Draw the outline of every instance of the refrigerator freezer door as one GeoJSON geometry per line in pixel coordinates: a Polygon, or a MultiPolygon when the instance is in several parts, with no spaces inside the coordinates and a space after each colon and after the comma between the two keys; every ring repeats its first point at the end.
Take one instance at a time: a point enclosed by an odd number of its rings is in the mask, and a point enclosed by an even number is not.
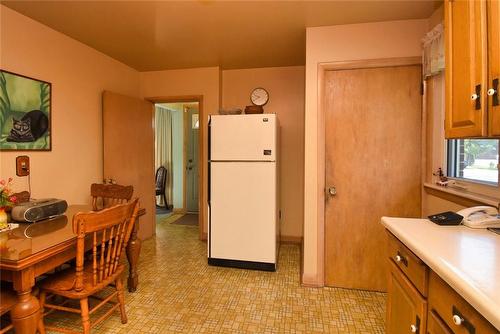
{"type": "Polygon", "coordinates": [[[210,145],[210,160],[215,161],[276,161],[276,114],[259,114],[257,115],[219,115],[211,116],[210,145]]]}
{"type": "Polygon", "coordinates": [[[209,258],[272,263],[276,263],[276,230],[277,226],[276,185],[276,164],[272,162],[211,162],[210,222],[209,231],[209,258]]]}

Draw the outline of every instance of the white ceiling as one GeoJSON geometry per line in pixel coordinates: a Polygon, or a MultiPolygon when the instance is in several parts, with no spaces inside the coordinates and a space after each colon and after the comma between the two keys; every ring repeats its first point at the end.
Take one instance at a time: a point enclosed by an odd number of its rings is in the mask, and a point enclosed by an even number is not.
{"type": "Polygon", "coordinates": [[[2,1],[1,3],[96,49],[140,71],[144,71],[211,66],[220,66],[224,69],[301,65],[305,64],[305,27],[396,20],[428,18],[442,2],[429,0],[409,1],[208,1],[2,1]]]}

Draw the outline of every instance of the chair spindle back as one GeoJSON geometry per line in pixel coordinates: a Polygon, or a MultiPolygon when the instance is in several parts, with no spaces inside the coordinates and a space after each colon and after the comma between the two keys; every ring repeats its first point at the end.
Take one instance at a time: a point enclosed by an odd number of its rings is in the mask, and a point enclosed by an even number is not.
{"type": "Polygon", "coordinates": [[[92,249],[92,285],[94,286],[106,279],[115,272],[119,265],[121,256],[127,244],[137,217],[139,206],[137,198],[135,200],[96,212],[80,213],[76,214],[73,219],[73,229],[77,236],[76,273],[76,280],[74,288],[78,291],[82,290],[84,285],[83,279],[83,275],[85,256],[85,241],[88,235],[91,235],[92,249]]]}
{"type": "Polygon", "coordinates": [[[132,197],[133,193],[133,186],[125,186],[114,184],[92,184],[91,186],[92,206],[94,211],[96,211],[113,206],[118,204],[122,204],[129,201],[132,197]]]}

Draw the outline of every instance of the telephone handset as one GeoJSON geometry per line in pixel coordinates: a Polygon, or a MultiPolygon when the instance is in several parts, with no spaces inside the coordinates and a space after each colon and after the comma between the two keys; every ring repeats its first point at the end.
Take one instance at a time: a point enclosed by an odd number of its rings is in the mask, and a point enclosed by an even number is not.
{"type": "Polygon", "coordinates": [[[462,224],[472,228],[481,228],[496,227],[500,227],[500,216],[498,211],[495,207],[487,206],[477,206],[458,211],[457,214],[464,216],[462,224]]]}

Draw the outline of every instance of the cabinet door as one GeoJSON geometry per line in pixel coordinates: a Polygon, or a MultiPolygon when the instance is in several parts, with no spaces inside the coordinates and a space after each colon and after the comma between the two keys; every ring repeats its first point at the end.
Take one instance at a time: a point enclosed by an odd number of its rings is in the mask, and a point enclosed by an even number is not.
{"type": "Polygon", "coordinates": [[[492,136],[500,136],[500,96],[499,92],[500,86],[500,8],[500,1],[496,0],[488,0],[488,52],[489,73],[487,86],[490,91],[488,93],[489,134],[492,136]],[[490,89],[494,89],[496,92],[490,90],[490,89]]]}
{"type": "Polygon", "coordinates": [[[434,311],[430,311],[428,314],[427,333],[428,334],[453,334],[453,333],[449,328],[439,317],[434,311]]]}
{"type": "Polygon", "coordinates": [[[390,260],[390,270],[388,288],[387,313],[387,334],[416,333],[425,333],[426,323],[426,315],[427,303],[398,267],[390,260]]]}
{"type": "Polygon", "coordinates": [[[486,0],[470,1],[445,0],[445,4],[446,76],[446,106],[445,129],[446,138],[478,137],[487,135],[486,116],[487,66],[486,37],[486,0]]]}

